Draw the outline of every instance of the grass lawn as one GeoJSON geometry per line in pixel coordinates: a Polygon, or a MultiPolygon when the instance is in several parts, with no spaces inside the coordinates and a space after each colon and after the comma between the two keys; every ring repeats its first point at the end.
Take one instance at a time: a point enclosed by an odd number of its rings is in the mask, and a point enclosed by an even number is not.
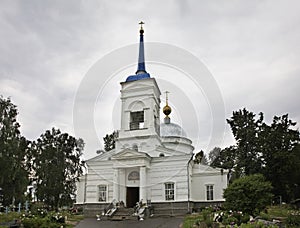
{"type": "Polygon", "coordinates": [[[82,215],[69,215],[71,216],[67,216],[66,224],[71,225],[73,227],[75,227],[78,222],[84,219],[84,216],[82,215]]]}
{"type": "Polygon", "coordinates": [[[191,214],[193,215],[189,215],[184,218],[183,228],[188,228],[193,227],[194,224],[198,221],[203,221],[203,217],[202,214],[191,214]]]}

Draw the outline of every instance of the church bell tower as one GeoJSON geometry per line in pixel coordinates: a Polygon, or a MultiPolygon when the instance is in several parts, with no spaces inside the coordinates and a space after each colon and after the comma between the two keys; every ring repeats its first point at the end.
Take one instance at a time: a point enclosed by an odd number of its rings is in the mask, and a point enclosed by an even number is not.
{"type": "Polygon", "coordinates": [[[160,136],[160,97],[161,93],[155,79],[151,77],[149,73],[146,72],[144,53],[144,35],[143,22],[141,22],[140,33],[138,65],[135,75],[128,76],[125,82],[121,82],[121,100],[122,104],[121,111],[121,128],[119,132],[119,136],[116,142],[116,149],[121,150],[127,148],[133,149],[142,152],[148,152],[155,149],[157,146],[161,145],[160,136]]]}

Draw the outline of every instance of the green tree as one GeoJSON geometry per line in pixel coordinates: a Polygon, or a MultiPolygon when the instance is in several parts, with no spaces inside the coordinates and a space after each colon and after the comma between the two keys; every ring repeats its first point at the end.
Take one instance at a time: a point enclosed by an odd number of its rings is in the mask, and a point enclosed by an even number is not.
{"type": "Polygon", "coordinates": [[[214,161],[216,159],[220,156],[221,148],[219,147],[214,147],[209,153],[208,157],[209,161],[210,166],[214,161]]]}
{"type": "Polygon", "coordinates": [[[299,144],[295,146],[291,153],[292,153],[292,157],[291,159],[293,162],[292,166],[291,164],[291,168],[293,171],[290,177],[293,183],[290,188],[292,193],[290,197],[292,198],[290,199],[299,199],[300,197],[300,173],[299,169],[300,165],[300,144],[299,144]]]}
{"type": "Polygon", "coordinates": [[[279,117],[275,116],[272,123],[269,125],[265,123],[263,113],[259,113],[258,119],[254,113],[249,111],[244,109],[233,112],[233,116],[227,120],[231,128],[233,134],[236,140],[236,146],[222,150],[219,157],[210,165],[214,166],[233,169],[233,174],[235,178],[250,174],[261,173],[271,182],[274,188],[273,193],[277,196],[281,196],[283,200],[288,202],[296,197],[297,193],[298,179],[300,175],[299,165],[299,149],[296,148],[300,140],[299,131],[295,129],[296,123],[289,119],[288,114],[279,117]]]}
{"type": "Polygon", "coordinates": [[[76,181],[83,171],[84,162],[81,159],[82,152],[84,145],[83,140],[74,138],[66,133],[62,133],[59,129],[52,128],[52,131],[48,130],[43,134],[40,137],[34,144],[34,148],[33,149],[34,153],[33,166],[37,184],[37,194],[38,200],[43,201],[48,205],[56,209],[61,206],[70,204],[74,198],[76,189],[76,181]]]}
{"type": "Polygon", "coordinates": [[[211,163],[210,166],[215,167],[217,167],[225,169],[234,169],[236,164],[236,146],[230,146],[220,151],[220,154],[217,156],[215,158],[211,163]]]}
{"type": "Polygon", "coordinates": [[[258,136],[258,132],[263,120],[263,115],[261,112],[257,121],[255,118],[255,114],[252,112],[250,112],[244,108],[244,109],[233,112],[233,116],[229,119],[226,120],[230,126],[237,143],[236,152],[236,170],[240,170],[238,171],[241,172],[241,175],[248,175],[258,173],[260,173],[262,168],[262,162],[260,154],[260,146],[258,136]]]}
{"type": "Polygon", "coordinates": [[[202,149],[200,152],[196,153],[194,159],[193,159],[195,164],[201,164],[202,160],[204,156],[204,152],[202,149]]]}
{"type": "Polygon", "coordinates": [[[114,132],[110,134],[106,134],[106,135],[107,136],[103,137],[104,143],[104,149],[106,152],[111,150],[115,148],[115,142],[117,138],[117,133],[115,130],[114,132]]]}
{"type": "Polygon", "coordinates": [[[271,125],[262,124],[259,134],[259,138],[261,142],[261,151],[263,159],[264,165],[263,173],[266,177],[272,184],[274,188],[274,194],[282,196],[284,201],[289,201],[293,199],[295,194],[294,191],[297,184],[297,176],[299,176],[299,150],[295,147],[299,146],[299,131],[292,128],[297,124],[288,118],[288,113],[280,117],[275,116],[271,125]]]}
{"type": "Polygon", "coordinates": [[[30,157],[29,148],[29,141],[24,138],[21,134],[19,129],[20,125],[17,121],[17,117],[18,113],[17,108],[11,101],[10,98],[6,99],[0,96],[0,187],[2,188],[3,200],[3,205],[16,204],[24,201],[24,193],[29,182],[28,178],[29,170],[29,164],[28,162],[30,157]]]}
{"type": "Polygon", "coordinates": [[[257,215],[261,211],[268,205],[270,204],[273,196],[271,192],[272,192],[272,186],[270,182],[266,181],[264,176],[261,174],[253,174],[255,175],[245,176],[236,180],[231,184],[230,184],[228,188],[224,190],[224,197],[226,200],[224,206],[229,210],[238,211],[242,211],[251,215],[257,215]]]}
{"type": "Polygon", "coordinates": [[[237,148],[236,150],[236,146],[230,146],[220,151],[220,154],[214,159],[210,165],[210,166],[215,167],[226,169],[230,170],[229,171],[228,178],[230,183],[237,178],[241,177],[243,175],[236,164],[237,164],[236,154],[237,148]]]}

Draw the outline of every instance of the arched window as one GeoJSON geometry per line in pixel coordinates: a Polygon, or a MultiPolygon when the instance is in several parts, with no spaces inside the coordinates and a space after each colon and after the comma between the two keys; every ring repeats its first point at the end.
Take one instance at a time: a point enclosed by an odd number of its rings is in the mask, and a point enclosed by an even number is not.
{"type": "Polygon", "coordinates": [[[160,153],[159,156],[160,157],[165,157],[164,153],[160,153]]]}

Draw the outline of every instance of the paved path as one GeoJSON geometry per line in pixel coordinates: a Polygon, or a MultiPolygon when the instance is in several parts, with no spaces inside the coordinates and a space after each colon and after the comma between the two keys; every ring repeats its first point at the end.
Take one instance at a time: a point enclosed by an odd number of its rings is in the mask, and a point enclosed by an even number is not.
{"type": "Polygon", "coordinates": [[[179,228],[180,226],[183,222],[183,217],[171,217],[169,218],[150,218],[143,221],[128,220],[124,221],[97,221],[96,218],[86,218],[79,223],[76,227],[77,228],[100,228],[98,227],[105,228],[128,228],[126,227],[135,228],[179,228]]]}

